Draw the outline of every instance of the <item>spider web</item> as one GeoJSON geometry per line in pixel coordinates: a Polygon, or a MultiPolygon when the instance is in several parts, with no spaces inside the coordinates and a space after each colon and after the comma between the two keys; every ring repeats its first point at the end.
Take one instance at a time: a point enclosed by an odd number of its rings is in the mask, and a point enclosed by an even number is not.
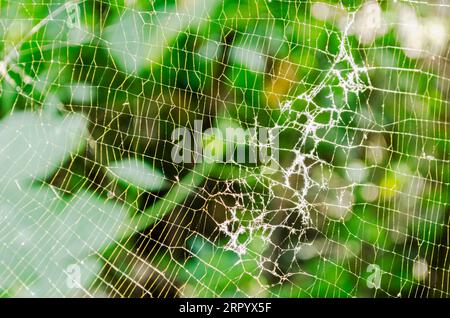
{"type": "Polygon", "coordinates": [[[0,295],[7,297],[35,296],[42,297],[449,297],[449,194],[449,92],[448,45],[450,4],[446,1],[288,1],[225,0],[0,1],[1,62],[0,187],[0,295]],[[206,158],[203,151],[227,148],[246,151],[245,159],[182,161],[173,160],[174,130],[182,128],[197,136],[214,127],[213,142],[193,140],[188,157],[206,158]],[[262,146],[269,160],[249,162],[251,149],[262,146]],[[263,141],[243,133],[264,128],[268,137],[263,141]],[[228,127],[237,130],[236,139],[218,138],[228,127]]]}

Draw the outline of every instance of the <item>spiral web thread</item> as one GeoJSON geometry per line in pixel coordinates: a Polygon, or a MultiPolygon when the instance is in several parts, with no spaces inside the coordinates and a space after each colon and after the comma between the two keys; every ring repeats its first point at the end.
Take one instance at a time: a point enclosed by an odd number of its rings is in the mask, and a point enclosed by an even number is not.
{"type": "MultiPolygon", "coordinates": [[[[1,1],[1,129],[1,221],[0,290],[4,296],[181,297],[202,296],[225,297],[449,297],[449,289],[449,129],[448,21],[450,4],[446,1],[269,1],[180,0],[176,1],[79,1],[1,1]],[[234,162],[228,164],[176,163],[171,159],[172,131],[183,126],[194,132],[194,120],[200,120],[204,127],[268,128],[270,142],[278,138],[278,148],[269,153],[278,168],[268,174],[263,165],[234,162]],[[123,183],[112,168],[131,159],[138,159],[164,180],[123,183]]],[[[246,143],[260,145],[252,137],[246,143]]]]}

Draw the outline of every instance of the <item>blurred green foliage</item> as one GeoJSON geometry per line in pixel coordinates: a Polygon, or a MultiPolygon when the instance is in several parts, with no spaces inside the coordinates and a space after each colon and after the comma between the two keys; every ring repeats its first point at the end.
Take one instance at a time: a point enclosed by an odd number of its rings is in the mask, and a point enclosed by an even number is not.
{"type": "MultiPolygon", "coordinates": [[[[56,289],[54,295],[72,295],[75,291],[66,287],[65,267],[83,260],[83,286],[129,296],[155,295],[224,296],[326,297],[419,295],[448,296],[449,262],[449,196],[448,79],[439,77],[440,66],[406,56],[393,29],[364,47],[353,34],[345,39],[346,49],[357,65],[371,65],[363,84],[371,88],[356,92],[344,90],[337,77],[326,77],[341,49],[343,34],[337,23],[313,18],[311,1],[203,0],[194,1],[77,1],[76,27],[69,27],[70,9],[48,19],[49,15],[65,5],[62,1],[0,1],[0,50],[6,64],[0,87],[1,198],[2,240],[0,286],[4,296],[45,294],[49,289],[56,289]],[[261,207],[273,204],[264,200],[267,189],[263,178],[239,166],[219,166],[199,171],[188,188],[173,197],[173,204],[158,206],[159,211],[173,212],[146,220],[140,234],[123,236],[145,212],[153,216],[155,202],[168,199],[175,184],[194,169],[192,165],[174,164],[170,157],[170,133],[179,126],[191,127],[194,119],[202,119],[206,127],[218,125],[225,119],[245,129],[256,122],[269,127],[292,120],[280,107],[285,100],[295,100],[291,108],[299,112],[312,107],[343,109],[337,126],[318,131],[319,143],[308,137],[303,153],[311,152],[328,164],[313,167],[311,171],[325,177],[328,168],[330,185],[328,189],[313,188],[309,197],[314,228],[308,229],[299,243],[283,230],[274,234],[278,247],[263,241],[263,233],[254,234],[242,256],[229,247],[230,242],[214,230],[224,212],[216,205],[211,216],[198,216],[193,211],[203,210],[205,191],[217,194],[226,179],[238,179],[247,186],[233,187],[233,191],[261,192],[261,207]],[[333,201],[341,189],[353,183],[353,199],[349,212],[333,212],[333,201]],[[369,263],[380,266],[382,277],[380,289],[367,287],[369,263]],[[295,98],[326,81],[325,86],[310,104],[295,98]],[[413,273],[417,260],[424,259],[430,266],[426,281],[413,273]],[[149,264],[145,278],[133,276],[141,258],[149,264]],[[356,177],[349,174],[353,164],[361,163],[356,177]],[[290,244],[308,246],[292,252],[290,244]],[[294,253],[310,250],[302,259],[294,253]],[[32,27],[46,21],[35,33],[32,27]],[[344,213],[344,217],[331,217],[332,213],[344,213]],[[182,210],[190,222],[180,217],[182,210]],[[422,156],[432,152],[433,159],[422,156]],[[273,264],[261,264],[268,258],[273,264]]],[[[292,160],[291,148],[302,132],[285,128],[280,139],[282,165],[292,160]]],[[[354,12],[364,1],[330,1],[354,12]]],[[[336,66],[348,77],[352,66],[345,62],[336,66]]],[[[389,4],[382,4],[384,10],[395,10],[389,4]]],[[[328,122],[326,115],[316,121],[328,122]]]]}

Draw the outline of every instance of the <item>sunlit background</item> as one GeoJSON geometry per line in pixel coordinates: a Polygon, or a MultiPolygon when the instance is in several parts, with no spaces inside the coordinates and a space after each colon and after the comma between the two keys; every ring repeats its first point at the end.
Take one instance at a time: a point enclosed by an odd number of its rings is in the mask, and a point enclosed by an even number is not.
{"type": "MultiPolygon", "coordinates": [[[[450,84],[449,42],[450,1],[420,1],[343,0],[339,1],[252,0],[0,1],[0,296],[14,297],[448,297],[450,293],[450,115],[449,106],[450,84]],[[194,120],[200,120],[205,128],[266,128],[277,133],[277,171],[268,173],[265,163],[225,162],[174,162],[172,132],[181,126],[195,132],[194,120]]],[[[254,141],[216,140],[215,147],[249,148],[254,141]]]]}

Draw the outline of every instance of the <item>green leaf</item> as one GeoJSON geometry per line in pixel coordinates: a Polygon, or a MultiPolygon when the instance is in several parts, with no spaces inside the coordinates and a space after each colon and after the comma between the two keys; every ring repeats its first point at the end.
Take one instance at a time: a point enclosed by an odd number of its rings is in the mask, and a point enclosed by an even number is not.
{"type": "Polygon", "coordinates": [[[30,112],[23,112],[19,113],[15,113],[0,123],[0,174],[4,182],[38,178],[44,178],[51,174],[56,169],[61,166],[63,162],[72,151],[76,150],[79,145],[86,128],[86,120],[79,115],[69,115],[64,118],[46,115],[40,115],[30,112]]]}
{"type": "Polygon", "coordinates": [[[115,202],[101,200],[95,194],[88,192],[79,193],[70,202],[66,202],[48,187],[36,187],[23,184],[3,190],[0,195],[0,225],[3,230],[0,239],[1,248],[0,253],[0,290],[7,291],[7,295],[18,296],[71,296],[82,295],[98,275],[103,265],[96,256],[101,247],[112,241],[126,223],[127,213],[127,208],[115,202]],[[79,275],[79,287],[70,284],[70,272],[75,269],[79,275]]]}
{"type": "Polygon", "coordinates": [[[101,201],[95,194],[87,192],[80,193],[68,203],[50,186],[36,186],[30,182],[36,178],[45,178],[61,166],[70,153],[78,148],[86,129],[86,120],[79,115],[57,116],[48,113],[40,115],[28,112],[14,113],[0,124],[0,170],[3,180],[0,186],[0,226],[3,230],[0,239],[0,260],[0,290],[11,296],[78,296],[86,293],[86,289],[98,275],[102,265],[95,255],[104,246],[113,241],[126,222],[128,209],[118,203],[101,201]],[[79,285],[71,284],[70,275],[75,270],[79,285]]]}
{"type": "Polygon", "coordinates": [[[193,255],[180,272],[180,277],[185,280],[192,296],[197,297],[214,297],[218,295],[225,296],[251,296],[254,292],[259,293],[254,287],[259,286],[265,282],[263,278],[257,279],[257,277],[261,277],[260,273],[261,269],[258,263],[259,258],[267,246],[260,235],[256,235],[251,238],[246,247],[244,252],[240,255],[235,251],[223,246],[216,246],[211,242],[200,236],[195,236],[190,240],[191,250],[193,255]],[[209,286],[215,286],[211,289],[209,286]]]}
{"type": "Polygon", "coordinates": [[[161,58],[165,51],[181,32],[189,28],[196,30],[200,23],[204,23],[213,10],[219,2],[218,0],[197,0],[193,1],[189,1],[179,6],[177,10],[173,9],[165,12],[160,11],[154,12],[141,12],[132,10],[128,10],[122,15],[118,19],[107,31],[105,35],[111,54],[118,65],[129,74],[134,74],[138,73],[143,69],[148,68],[154,63],[160,63],[161,58]]]}
{"type": "Polygon", "coordinates": [[[127,159],[119,161],[114,162],[107,168],[113,176],[124,182],[135,186],[144,190],[155,191],[161,190],[167,186],[167,182],[161,172],[143,161],[138,159],[127,159]]]}

